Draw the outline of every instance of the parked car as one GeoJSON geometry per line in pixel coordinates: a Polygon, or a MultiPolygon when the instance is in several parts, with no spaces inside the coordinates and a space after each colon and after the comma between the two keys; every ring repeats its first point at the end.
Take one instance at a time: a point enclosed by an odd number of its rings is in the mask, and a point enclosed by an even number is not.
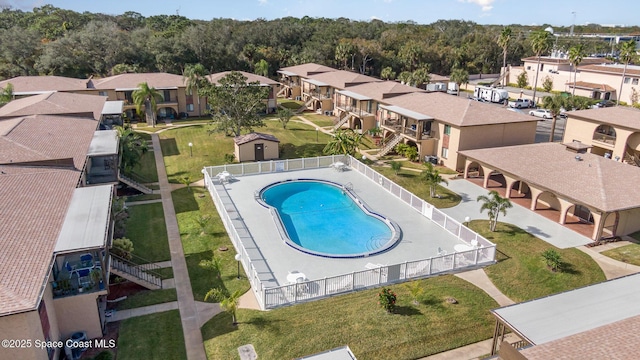
{"type": "Polygon", "coordinates": [[[535,102],[529,99],[518,99],[514,101],[510,101],[508,104],[509,107],[521,109],[519,108],[535,108],[535,102]]]}
{"type": "Polygon", "coordinates": [[[536,117],[540,117],[544,119],[550,119],[553,117],[550,111],[546,109],[537,109],[529,111],[529,115],[535,116],[536,117]]]}
{"type": "Polygon", "coordinates": [[[592,106],[594,108],[598,108],[611,107],[615,106],[615,102],[614,102],[610,100],[603,100],[599,102],[592,106]]]}

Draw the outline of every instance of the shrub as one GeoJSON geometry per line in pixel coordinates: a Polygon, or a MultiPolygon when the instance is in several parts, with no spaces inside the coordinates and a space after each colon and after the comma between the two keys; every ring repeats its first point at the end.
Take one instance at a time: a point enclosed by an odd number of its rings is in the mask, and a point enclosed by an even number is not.
{"type": "Polygon", "coordinates": [[[528,77],[526,71],[524,71],[518,75],[517,80],[517,87],[521,88],[525,88],[528,84],[528,77]]]}
{"type": "Polygon", "coordinates": [[[225,163],[230,164],[235,162],[235,154],[232,154],[228,153],[224,155],[224,159],[225,163]]]}
{"type": "Polygon", "coordinates": [[[133,243],[130,239],[126,238],[120,238],[113,240],[112,248],[112,252],[116,255],[125,259],[130,260],[132,256],[134,249],[133,243]]]}
{"type": "Polygon", "coordinates": [[[389,163],[392,169],[396,175],[397,175],[400,170],[402,166],[401,162],[393,161],[392,161],[389,163]]]}
{"type": "Polygon", "coordinates": [[[561,270],[561,256],[556,250],[552,249],[547,249],[549,250],[544,251],[542,255],[545,260],[548,267],[553,271],[557,271],[561,270]]]}
{"type": "Polygon", "coordinates": [[[397,298],[396,294],[389,289],[387,288],[383,288],[381,292],[378,295],[379,300],[378,301],[379,305],[383,308],[388,312],[391,313],[394,311],[397,298]]]}
{"type": "Polygon", "coordinates": [[[553,88],[553,80],[551,77],[547,76],[543,79],[542,87],[545,92],[550,92],[553,88]]]}

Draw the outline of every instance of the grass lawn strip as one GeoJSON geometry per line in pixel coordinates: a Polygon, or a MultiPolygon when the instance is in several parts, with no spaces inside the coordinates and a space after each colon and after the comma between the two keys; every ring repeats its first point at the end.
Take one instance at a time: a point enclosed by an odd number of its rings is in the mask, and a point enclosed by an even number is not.
{"type": "Polygon", "coordinates": [[[374,169],[386,177],[415,195],[433,205],[437,208],[447,208],[455,206],[460,203],[461,197],[457,194],[442,186],[438,186],[437,193],[441,198],[430,198],[429,188],[421,178],[421,174],[417,172],[409,170],[400,170],[397,175],[394,172],[391,168],[376,166],[374,166],[374,169]]]}
{"type": "Polygon", "coordinates": [[[132,170],[133,174],[127,174],[133,179],[142,183],[149,183],[158,182],[158,178],[157,171],[154,154],[152,151],[148,151],[140,157],[140,161],[132,170]]]}
{"type": "Polygon", "coordinates": [[[321,127],[326,127],[333,126],[334,124],[334,118],[328,116],[316,114],[302,114],[299,116],[301,116],[314,123],[316,126],[321,127]]]}
{"type": "Polygon", "coordinates": [[[604,281],[605,275],[597,263],[586,254],[574,248],[566,249],[557,248],[513,225],[498,223],[496,232],[489,231],[489,223],[485,220],[475,220],[470,222],[469,227],[497,245],[496,264],[485,268],[485,272],[499,290],[515,302],[521,302],[569,290],[604,281]],[[547,266],[542,254],[546,249],[553,249],[560,254],[564,270],[559,272],[553,272],[547,266]]]}
{"type": "Polygon", "coordinates": [[[126,319],[121,322],[117,344],[118,348],[118,358],[132,360],[162,360],[167,359],[178,360],[187,358],[180,316],[178,309],[170,311],[126,319]]]}
{"type": "Polygon", "coordinates": [[[640,245],[634,243],[626,245],[602,252],[601,254],[622,262],[638,266],[640,266],[640,245]]]}
{"type": "Polygon", "coordinates": [[[195,300],[204,302],[204,295],[213,287],[223,288],[232,293],[239,288],[245,292],[250,289],[250,285],[240,266],[242,278],[237,280],[237,262],[234,257],[236,253],[212,201],[209,195],[201,188],[192,188],[193,192],[183,188],[172,192],[172,196],[191,283],[195,300]],[[214,253],[216,257],[220,260],[222,273],[219,278],[212,270],[201,267],[200,262],[204,260],[211,260],[214,253]],[[205,215],[210,217],[204,234],[196,221],[200,215],[205,215]],[[221,247],[227,248],[227,251],[219,251],[221,247]],[[198,194],[207,194],[203,197],[199,197],[198,194]]]}
{"type": "Polygon", "coordinates": [[[139,292],[133,295],[129,295],[126,299],[118,303],[117,310],[122,310],[136,308],[153,305],[170,302],[177,301],[177,296],[176,289],[160,289],[158,290],[148,290],[139,292]]]}
{"type": "Polygon", "coordinates": [[[237,347],[249,343],[253,344],[261,359],[290,359],[349,344],[358,360],[413,359],[448,350],[487,339],[492,335],[494,322],[488,310],[498,306],[496,302],[480,289],[454,276],[442,276],[419,281],[424,291],[418,305],[413,305],[407,288],[403,285],[390,286],[398,295],[396,314],[387,314],[377,303],[379,289],[372,289],[265,312],[242,309],[238,311],[238,328],[232,326],[230,316],[225,313],[220,314],[207,323],[202,330],[208,358],[213,359],[237,358],[237,347]],[[458,300],[459,304],[446,303],[446,298],[451,296],[458,300]]]}
{"type": "Polygon", "coordinates": [[[133,206],[128,208],[129,218],[127,219],[126,232],[125,236],[133,242],[134,246],[133,254],[143,258],[151,262],[157,262],[170,260],[170,253],[163,209],[161,203],[152,203],[133,206]]]}

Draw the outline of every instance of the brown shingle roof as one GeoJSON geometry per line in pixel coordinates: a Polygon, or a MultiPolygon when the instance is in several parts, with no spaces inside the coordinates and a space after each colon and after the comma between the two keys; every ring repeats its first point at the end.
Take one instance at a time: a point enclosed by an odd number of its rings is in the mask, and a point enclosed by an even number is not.
{"type": "Polygon", "coordinates": [[[45,115],[35,115],[16,119],[0,120],[0,160],[0,164],[40,161],[72,158],[76,169],[82,169],[84,164],[87,152],[98,123],[91,119],[76,117],[45,115]]]}
{"type": "Polygon", "coordinates": [[[529,360],[564,359],[582,359],[586,360],[591,359],[632,359],[636,357],[638,353],[638,349],[637,342],[640,331],[640,316],[635,316],[626,319],[602,326],[570,336],[522,350],[521,353],[529,360]]]}
{"type": "MultiPolygon", "coordinates": [[[[258,81],[261,85],[278,85],[278,82],[266,77],[255,74],[250,73],[241,71],[237,71],[247,78],[247,83],[258,81]]],[[[232,72],[230,71],[221,72],[208,75],[207,78],[211,83],[217,83],[222,78],[232,72]]]]}
{"type": "Polygon", "coordinates": [[[259,140],[263,140],[276,142],[280,142],[274,135],[254,132],[255,133],[251,133],[234,137],[234,141],[236,145],[241,145],[252,141],[259,140]]]}
{"type": "Polygon", "coordinates": [[[93,117],[96,121],[100,119],[102,110],[107,99],[106,97],[100,96],[76,94],[59,92],[51,92],[13,100],[0,109],[0,118],[33,115],[40,114],[53,115],[57,114],[62,115],[76,115],[93,117]]]}
{"type": "Polygon", "coordinates": [[[592,90],[590,89],[597,90],[603,92],[611,92],[616,91],[616,89],[606,84],[600,84],[582,81],[578,81],[574,83],[572,82],[568,82],[567,85],[578,88],[587,89],[592,90]]]}
{"type": "Polygon", "coordinates": [[[635,188],[640,178],[640,168],[602,157],[591,153],[579,154],[581,161],[576,160],[577,153],[568,151],[562,144],[554,143],[535,144],[483,149],[469,150],[458,152],[462,155],[488,165],[506,173],[522,179],[523,181],[542,188],[580,204],[586,205],[598,210],[610,212],[640,207],[640,191],[628,191],[635,188]]]}
{"type": "Polygon", "coordinates": [[[381,82],[382,80],[372,77],[352,72],[341,70],[337,70],[335,71],[322,73],[320,74],[309,76],[309,78],[328,84],[334,88],[341,89],[366,83],[375,82],[381,82]]]}
{"type": "Polygon", "coordinates": [[[427,93],[420,92],[389,98],[385,102],[416,112],[433,117],[439,121],[459,127],[509,123],[537,121],[537,119],[526,115],[510,111],[502,107],[471,100],[463,97],[455,96],[439,92],[427,93]]]}
{"type": "Polygon", "coordinates": [[[572,111],[566,113],[568,117],[595,122],[601,124],[608,124],[620,127],[623,127],[637,131],[640,131],[640,110],[631,107],[618,106],[612,107],[572,111]]]}
{"type": "MultiPolygon", "coordinates": [[[[602,64],[600,65],[586,65],[578,67],[579,72],[588,72],[603,73],[615,75],[621,75],[624,71],[624,64],[602,64]]],[[[625,74],[627,76],[640,76],[640,66],[636,65],[628,65],[625,74]]]]}
{"type": "Polygon", "coordinates": [[[377,81],[349,87],[349,91],[372,98],[378,101],[382,101],[392,97],[415,92],[424,92],[424,90],[409,86],[393,81],[377,81]]]}
{"type": "Polygon", "coordinates": [[[52,91],[73,91],[86,90],[88,87],[89,80],[57,76],[21,76],[14,78],[0,81],[0,88],[4,88],[10,82],[14,88],[14,93],[26,93],[52,91]]]}
{"type": "Polygon", "coordinates": [[[311,75],[322,73],[326,72],[337,71],[336,69],[326,66],[313,63],[304,64],[282,68],[279,70],[290,72],[302,77],[307,77],[311,75]]]}
{"type": "Polygon", "coordinates": [[[12,166],[0,166],[0,216],[3,220],[0,224],[0,305],[0,316],[35,309],[51,266],[52,254],[72,195],[80,174],[76,171],[59,169],[19,168],[12,166]]]}
{"type": "Polygon", "coordinates": [[[166,73],[126,73],[100,79],[94,79],[93,82],[94,88],[99,90],[122,89],[136,89],[139,83],[147,82],[150,87],[160,88],[185,87],[185,81],[181,75],[178,75],[166,73]]]}

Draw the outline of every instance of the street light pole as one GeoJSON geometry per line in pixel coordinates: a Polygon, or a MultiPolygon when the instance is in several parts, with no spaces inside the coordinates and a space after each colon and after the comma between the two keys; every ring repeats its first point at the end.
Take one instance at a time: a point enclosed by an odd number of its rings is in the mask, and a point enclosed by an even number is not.
{"type": "Polygon", "coordinates": [[[237,260],[237,279],[240,279],[240,264],[241,256],[240,254],[236,254],[235,257],[236,262],[237,260]]]}
{"type": "Polygon", "coordinates": [[[188,145],[190,149],[190,157],[192,157],[193,151],[192,153],[193,143],[189,142],[188,145]]]}

